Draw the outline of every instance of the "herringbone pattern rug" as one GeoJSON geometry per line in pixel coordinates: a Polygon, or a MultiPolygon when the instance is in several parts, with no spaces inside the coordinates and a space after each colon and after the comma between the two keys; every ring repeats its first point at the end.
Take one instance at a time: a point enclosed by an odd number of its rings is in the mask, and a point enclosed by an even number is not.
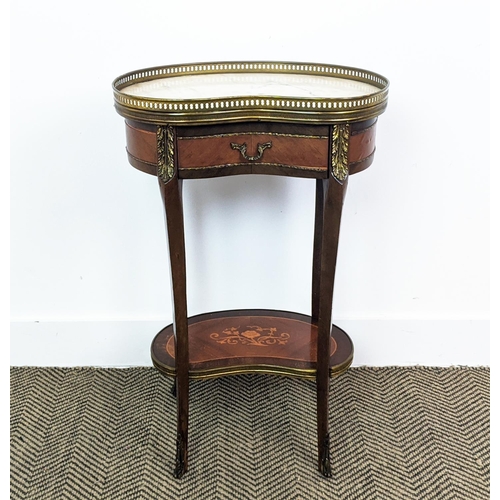
{"type": "Polygon", "coordinates": [[[111,369],[87,368],[11,368],[11,499],[104,499],[108,500],[161,499],[287,499],[372,499],[391,500],[464,499],[479,500],[489,498],[489,368],[407,368],[356,368],[332,381],[330,400],[330,432],[332,440],[333,478],[325,479],[316,471],[315,387],[313,382],[259,375],[246,375],[191,383],[190,460],[188,473],[180,480],[173,479],[175,424],[175,402],[170,393],[171,382],[151,368],[111,369]]]}

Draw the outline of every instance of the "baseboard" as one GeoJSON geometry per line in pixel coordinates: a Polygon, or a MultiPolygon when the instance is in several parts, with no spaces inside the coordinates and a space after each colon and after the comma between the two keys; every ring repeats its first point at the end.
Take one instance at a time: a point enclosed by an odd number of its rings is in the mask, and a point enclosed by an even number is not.
{"type": "MultiPolygon", "coordinates": [[[[25,322],[11,322],[11,335],[10,339],[11,355],[10,366],[99,366],[106,367],[151,366],[150,345],[154,336],[166,323],[161,321],[103,321],[25,322]]],[[[354,342],[355,352],[353,366],[408,366],[412,365],[435,366],[490,366],[489,320],[381,320],[363,320],[349,319],[335,322],[348,333],[354,342]]]]}

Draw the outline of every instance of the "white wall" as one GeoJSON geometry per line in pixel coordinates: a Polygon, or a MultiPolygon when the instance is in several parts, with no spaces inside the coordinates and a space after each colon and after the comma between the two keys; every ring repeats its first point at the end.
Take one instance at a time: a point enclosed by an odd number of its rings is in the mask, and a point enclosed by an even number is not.
{"type": "MultiPolygon", "coordinates": [[[[170,285],[161,203],[156,180],[127,164],[123,120],[113,109],[111,81],[122,73],[144,67],[185,62],[233,60],[280,60],[320,62],[355,66],[379,72],[391,80],[388,109],[378,122],[376,159],[370,169],[351,178],[344,213],[333,319],[350,324],[357,346],[374,345],[368,356],[357,359],[359,364],[488,364],[489,270],[488,41],[488,3],[484,1],[311,1],[302,5],[279,2],[236,2],[94,1],[82,3],[28,0],[11,4],[11,364],[149,364],[148,346],[137,357],[136,332],[129,324],[138,325],[148,344],[155,332],[146,325],[171,323],[170,285]],[[392,332],[391,342],[376,341],[375,332],[392,332]],[[70,352],[86,353],[70,362],[70,352]],[[102,341],[88,346],[93,334],[102,341]],[[112,347],[119,340],[121,358],[112,347]]],[[[185,182],[185,204],[189,303],[190,314],[222,309],[257,307],[309,312],[314,181],[269,177],[239,177],[185,182]]]]}

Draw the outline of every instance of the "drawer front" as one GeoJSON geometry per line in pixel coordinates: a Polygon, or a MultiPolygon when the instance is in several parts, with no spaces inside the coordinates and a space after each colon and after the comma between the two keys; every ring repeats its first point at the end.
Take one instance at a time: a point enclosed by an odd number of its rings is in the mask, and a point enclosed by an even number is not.
{"type": "Polygon", "coordinates": [[[329,145],[328,136],[307,136],[295,134],[284,134],[269,132],[247,132],[243,133],[232,133],[192,137],[177,137],[178,167],[180,171],[189,171],[205,169],[230,169],[234,167],[241,172],[241,167],[246,167],[247,173],[272,173],[274,169],[287,170],[293,170],[314,173],[327,173],[329,145]]]}

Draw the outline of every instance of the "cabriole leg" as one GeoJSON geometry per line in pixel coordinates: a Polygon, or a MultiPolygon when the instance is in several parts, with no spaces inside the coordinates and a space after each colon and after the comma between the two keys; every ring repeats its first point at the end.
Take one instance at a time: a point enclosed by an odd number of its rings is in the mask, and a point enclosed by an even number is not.
{"type": "Polygon", "coordinates": [[[185,246],[182,201],[182,181],[178,179],[175,158],[175,130],[170,126],[159,126],[157,130],[158,170],[159,185],[165,209],[168,245],[169,249],[173,301],[176,369],[177,427],[176,462],[174,472],[175,477],[180,478],[187,470],[189,392],[189,362],[188,339],[186,285],[185,246]]]}

